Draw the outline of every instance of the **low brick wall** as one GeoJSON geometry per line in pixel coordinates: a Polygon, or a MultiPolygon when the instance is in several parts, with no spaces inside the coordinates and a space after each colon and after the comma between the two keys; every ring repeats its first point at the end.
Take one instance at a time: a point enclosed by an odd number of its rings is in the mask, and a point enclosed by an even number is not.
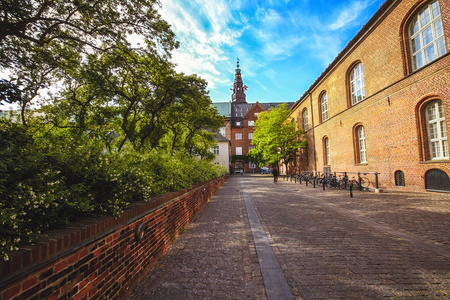
{"type": "Polygon", "coordinates": [[[227,178],[222,177],[191,188],[162,195],[145,202],[136,202],[119,218],[106,217],[86,220],[72,224],[66,228],[52,232],[45,238],[32,245],[24,246],[7,261],[0,261],[0,300],[18,299],[124,299],[144,277],[184,228],[202,209],[216,191],[220,188],[227,178]]]}

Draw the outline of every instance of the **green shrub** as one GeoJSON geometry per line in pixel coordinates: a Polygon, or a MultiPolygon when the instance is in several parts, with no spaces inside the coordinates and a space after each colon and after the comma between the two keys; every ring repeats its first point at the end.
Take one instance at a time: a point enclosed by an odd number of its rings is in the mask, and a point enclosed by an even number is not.
{"type": "Polygon", "coordinates": [[[0,125],[0,209],[0,254],[8,260],[8,253],[16,249],[20,241],[33,241],[46,230],[60,226],[83,217],[111,215],[118,218],[131,201],[148,200],[155,195],[184,188],[226,174],[225,168],[181,154],[171,156],[154,150],[147,153],[136,152],[130,148],[120,153],[105,151],[104,145],[98,140],[85,136],[72,136],[65,131],[53,130],[42,136],[35,135],[33,139],[21,125],[12,124],[2,121],[0,125]]]}

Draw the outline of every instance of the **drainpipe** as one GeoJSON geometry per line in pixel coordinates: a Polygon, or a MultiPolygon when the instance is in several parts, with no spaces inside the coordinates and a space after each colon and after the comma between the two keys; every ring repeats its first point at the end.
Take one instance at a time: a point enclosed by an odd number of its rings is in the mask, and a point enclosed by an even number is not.
{"type": "Polygon", "coordinates": [[[311,93],[307,93],[309,94],[310,102],[311,120],[311,125],[313,144],[313,151],[314,169],[314,173],[316,177],[317,171],[317,160],[316,151],[315,132],[314,114],[313,107],[313,102],[312,95],[311,93]]]}

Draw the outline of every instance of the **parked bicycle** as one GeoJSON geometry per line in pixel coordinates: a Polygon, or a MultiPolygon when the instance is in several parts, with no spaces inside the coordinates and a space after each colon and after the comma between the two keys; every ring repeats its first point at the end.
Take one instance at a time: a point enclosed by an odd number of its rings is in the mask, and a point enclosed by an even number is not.
{"type": "Polygon", "coordinates": [[[366,177],[360,177],[356,179],[353,176],[353,178],[351,181],[351,182],[353,189],[363,190],[361,189],[366,188],[370,185],[370,180],[366,177]]]}

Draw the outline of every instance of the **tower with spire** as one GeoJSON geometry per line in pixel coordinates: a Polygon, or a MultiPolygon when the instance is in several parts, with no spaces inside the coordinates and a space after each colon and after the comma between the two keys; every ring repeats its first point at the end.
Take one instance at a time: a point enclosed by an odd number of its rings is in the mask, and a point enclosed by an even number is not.
{"type": "MultiPolygon", "coordinates": [[[[218,102],[212,103],[224,117],[224,126],[222,127],[223,135],[230,144],[224,143],[230,147],[229,151],[224,151],[225,155],[231,154],[231,156],[227,156],[229,169],[230,173],[255,172],[260,172],[260,168],[255,163],[247,161],[245,157],[250,150],[254,148],[252,144],[254,130],[257,119],[259,113],[270,110],[281,103],[262,103],[256,102],[247,104],[246,97],[247,86],[243,84],[239,58],[237,59],[234,82],[233,87],[229,89],[232,91],[231,101],[223,102],[218,102]]],[[[295,103],[291,102],[287,106],[289,107],[295,103]]]]}
{"type": "Polygon", "coordinates": [[[240,66],[239,63],[239,58],[237,58],[237,66],[235,72],[234,84],[232,90],[233,91],[232,96],[232,103],[239,103],[246,104],[246,96],[245,91],[249,88],[245,85],[243,83],[240,66]]]}

